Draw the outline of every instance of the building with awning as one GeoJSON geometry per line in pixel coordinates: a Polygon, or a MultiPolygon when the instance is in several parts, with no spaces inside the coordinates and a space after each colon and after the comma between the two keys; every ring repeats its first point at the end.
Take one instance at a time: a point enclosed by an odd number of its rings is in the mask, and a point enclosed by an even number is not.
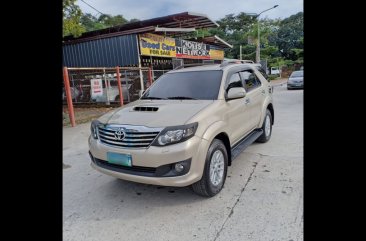
{"type": "Polygon", "coordinates": [[[224,58],[224,49],[234,47],[217,36],[199,36],[195,35],[196,31],[200,29],[214,28],[219,26],[216,22],[210,19],[207,15],[203,14],[188,12],[184,12],[176,14],[135,22],[109,28],[84,33],[79,37],[66,36],[63,40],[63,65],[69,67],[103,67],[128,66],[141,67],[150,66],[156,69],[171,69],[178,65],[189,63],[212,62],[217,63],[221,63],[224,58]]]}

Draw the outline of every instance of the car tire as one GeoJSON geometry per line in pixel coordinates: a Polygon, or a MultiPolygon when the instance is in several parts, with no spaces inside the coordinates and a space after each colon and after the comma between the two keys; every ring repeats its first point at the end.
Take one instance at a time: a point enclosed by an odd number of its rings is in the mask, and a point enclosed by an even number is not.
{"type": "Polygon", "coordinates": [[[266,109],[266,114],[263,123],[262,128],[261,128],[263,131],[262,135],[260,136],[259,137],[256,141],[262,143],[268,142],[271,137],[272,131],[272,116],[270,111],[268,110],[270,109],[266,109]]]}
{"type": "Polygon", "coordinates": [[[219,193],[222,189],[224,185],[226,179],[228,163],[228,156],[226,148],[223,142],[218,139],[214,139],[209,148],[206,157],[204,169],[202,177],[198,182],[192,184],[192,188],[195,193],[201,196],[212,197],[219,193]]]}

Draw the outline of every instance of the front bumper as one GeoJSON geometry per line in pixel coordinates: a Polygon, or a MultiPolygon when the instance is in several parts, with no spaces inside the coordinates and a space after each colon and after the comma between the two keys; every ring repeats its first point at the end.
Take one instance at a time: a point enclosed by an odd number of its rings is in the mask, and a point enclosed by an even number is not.
{"type": "Polygon", "coordinates": [[[98,140],[89,137],[89,144],[90,154],[92,159],[91,166],[102,173],[121,179],[148,184],[167,186],[187,186],[201,179],[204,167],[206,155],[209,144],[206,140],[196,136],[193,137],[181,143],[162,147],[152,146],[148,148],[121,148],[106,146],[98,140]],[[125,154],[130,154],[132,158],[132,168],[118,168],[118,166],[107,164],[107,152],[111,152],[125,154]],[[168,167],[172,168],[174,163],[185,161],[189,162],[189,170],[186,174],[174,176],[174,172],[170,172],[162,170],[168,167]]]}

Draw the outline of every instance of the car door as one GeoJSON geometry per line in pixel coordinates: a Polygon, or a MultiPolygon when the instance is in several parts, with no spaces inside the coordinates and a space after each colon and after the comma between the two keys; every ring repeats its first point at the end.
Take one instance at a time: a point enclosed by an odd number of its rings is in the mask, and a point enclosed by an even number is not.
{"type": "Polygon", "coordinates": [[[240,75],[243,81],[244,87],[246,90],[245,104],[246,106],[246,115],[247,113],[246,119],[248,122],[248,131],[244,134],[248,134],[251,131],[257,127],[261,117],[261,112],[264,99],[264,95],[262,85],[255,74],[253,70],[247,69],[248,70],[240,71],[240,75]]]}
{"type": "MultiPolygon", "coordinates": [[[[240,98],[238,99],[228,100],[226,103],[225,119],[227,120],[228,124],[228,133],[233,144],[242,138],[248,131],[250,127],[249,122],[251,117],[246,114],[248,106],[245,103],[244,98],[240,98]]],[[[228,74],[228,81],[226,85],[226,94],[230,88],[235,87],[244,87],[243,82],[238,72],[228,74]]]]}

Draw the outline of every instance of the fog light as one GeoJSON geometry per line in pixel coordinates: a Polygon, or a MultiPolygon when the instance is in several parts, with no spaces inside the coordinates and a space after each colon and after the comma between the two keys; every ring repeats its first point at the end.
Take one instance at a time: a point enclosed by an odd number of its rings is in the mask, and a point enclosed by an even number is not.
{"type": "Polygon", "coordinates": [[[176,164],[175,165],[175,170],[178,172],[182,172],[184,170],[184,166],[182,164],[178,163],[176,164]]]}

